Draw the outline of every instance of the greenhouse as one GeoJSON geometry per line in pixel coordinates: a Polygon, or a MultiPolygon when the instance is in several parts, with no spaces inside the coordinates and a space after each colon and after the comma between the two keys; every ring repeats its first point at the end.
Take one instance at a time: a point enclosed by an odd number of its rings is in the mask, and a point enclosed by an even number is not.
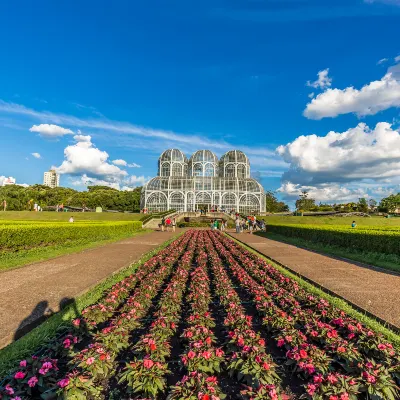
{"type": "Polygon", "coordinates": [[[260,213],[265,211],[265,195],[262,185],[254,179],[250,178],[250,164],[248,158],[242,151],[236,150],[228,151],[220,159],[212,152],[208,150],[200,150],[194,153],[189,160],[179,149],[169,149],[162,153],[158,162],[158,176],[152,179],[143,187],[141,195],[141,208],[151,212],[159,212],[173,209],[181,212],[202,210],[207,211],[233,211],[243,213],[260,213]]]}

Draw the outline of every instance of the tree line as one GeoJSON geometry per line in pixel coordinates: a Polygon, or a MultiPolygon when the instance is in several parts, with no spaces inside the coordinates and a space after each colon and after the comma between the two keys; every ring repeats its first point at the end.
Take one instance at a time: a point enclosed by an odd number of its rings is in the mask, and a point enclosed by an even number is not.
{"type": "Polygon", "coordinates": [[[131,191],[121,191],[105,186],[88,186],[87,191],[78,191],[71,188],[60,187],[52,188],[42,185],[34,185],[25,187],[14,185],[0,186],[0,202],[7,200],[7,210],[16,211],[29,210],[33,202],[39,204],[43,210],[47,208],[45,207],[60,205],[75,207],[86,207],[92,209],[97,207],[101,207],[106,210],[140,212],[140,197],[141,187],[136,188],[131,191]]]}

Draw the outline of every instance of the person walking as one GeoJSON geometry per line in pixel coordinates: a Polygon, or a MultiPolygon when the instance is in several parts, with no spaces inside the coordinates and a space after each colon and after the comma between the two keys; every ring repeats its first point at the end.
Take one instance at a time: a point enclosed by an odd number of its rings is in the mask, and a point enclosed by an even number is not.
{"type": "Polygon", "coordinates": [[[219,229],[219,221],[216,219],[214,222],[214,229],[217,230],[219,229]]]}
{"type": "Polygon", "coordinates": [[[174,233],[176,229],[176,218],[174,217],[172,221],[172,229],[174,233]]]}
{"type": "Polygon", "coordinates": [[[171,227],[171,220],[168,216],[165,222],[166,224],[166,231],[169,232],[169,228],[171,227]]]}
{"type": "Polygon", "coordinates": [[[165,217],[162,217],[161,224],[161,231],[164,232],[165,226],[165,217]]]}
{"type": "Polygon", "coordinates": [[[6,211],[7,207],[7,202],[5,198],[2,203],[3,211],[6,211]]]}

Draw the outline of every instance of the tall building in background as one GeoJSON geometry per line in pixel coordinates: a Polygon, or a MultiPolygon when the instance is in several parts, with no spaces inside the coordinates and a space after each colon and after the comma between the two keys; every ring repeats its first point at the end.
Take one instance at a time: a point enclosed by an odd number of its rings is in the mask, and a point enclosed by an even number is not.
{"type": "Polygon", "coordinates": [[[44,185],[52,188],[59,187],[59,174],[57,174],[55,170],[49,170],[49,171],[44,173],[44,181],[43,183],[44,185]]]}
{"type": "Polygon", "coordinates": [[[16,183],[16,179],[12,177],[7,177],[9,178],[5,178],[3,182],[3,186],[11,185],[15,185],[16,183]]]}

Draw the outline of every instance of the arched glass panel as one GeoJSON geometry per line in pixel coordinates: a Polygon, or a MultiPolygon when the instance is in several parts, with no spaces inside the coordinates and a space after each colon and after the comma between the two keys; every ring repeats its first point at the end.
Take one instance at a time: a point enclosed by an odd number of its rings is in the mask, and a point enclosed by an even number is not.
{"type": "Polygon", "coordinates": [[[172,176],[180,176],[184,175],[182,173],[182,165],[177,163],[174,163],[172,169],[172,176]]]}
{"type": "Polygon", "coordinates": [[[148,198],[146,202],[146,209],[147,207],[149,213],[153,213],[167,211],[167,200],[166,196],[162,193],[152,193],[148,198]]]}
{"type": "Polygon", "coordinates": [[[161,172],[161,176],[170,176],[170,166],[168,162],[166,162],[162,164],[161,172]]]}
{"type": "Polygon", "coordinates": [[[225,177],[230,178],[236,177],[235,176],[235,165],[233,164],[227,164],[225,168],[225,177]]]}
{"type": "Polygon", "coordinates": [[[247,178],[246,177],[246,169],[245,165],[238,165],[237,168],[237,177],[241,179],[247,178]]]}
{"type": "Polygon", "coordinates": [[[209,163],[208,163],[205,165],[204,176],[209,177],[213,177],[215,174],[215,170],[213,165],[209,163]]]}
{"type": "Polygon", "coordinates": [[[226,211],[229,212],[233,210],[236,211],[237,205],[237,201],[236,197],[234,193],[228,193],[223,195],[221,204],[221,208],[226,211]]]}
{"type": "Polygon", "coordinates": [[[239,203],[239,211],[240,213],[251,214],[258,214],[260,210],[260,204],[259,200],[256,195],[248,194],[241,197],[239,203]]]}
{"type": "Polygon", "coordinates": [[[170,194],[170,209],[172,209],[178,211],[184,211],[184,205],[185,207],[184,201],[184,197],[183,193],[177,192],[170,194]]]}
{"type": "Polygon", "coordinates": [[[196,163],[195,165],[194,163],[193,170],[193,176],[203,176],[203,167],[201,163],[196,163]]]}

